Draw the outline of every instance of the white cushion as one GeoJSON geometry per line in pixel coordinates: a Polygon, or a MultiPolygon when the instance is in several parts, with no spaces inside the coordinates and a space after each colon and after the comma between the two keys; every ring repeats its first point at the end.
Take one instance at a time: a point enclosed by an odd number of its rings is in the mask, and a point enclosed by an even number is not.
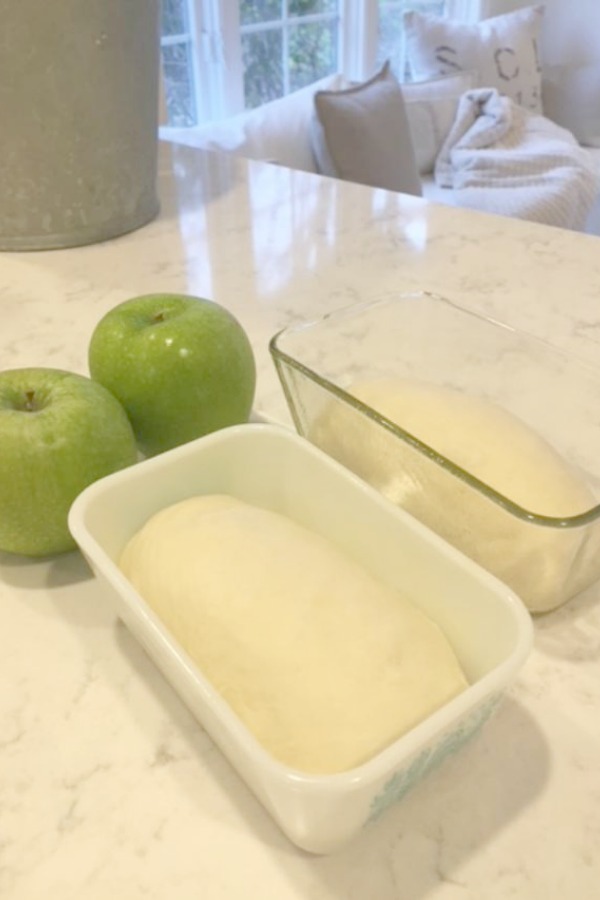
{"type": "Polygon", "coordinates": [[[313,148],[319,171],[323,174],[367,185],[410,194],[421,195],[421,186],[402,91],[387,61],[380,71],[367,81],[340,91],[325,90],[317,91],[314,98],[315,112],[311,128],[313,148]]]}
{"type": "Polygon", "coordinates": [[[466,23],[413,11],[404,14],[407,57],[413,79],[422,79],[469,70],[478,71],[479,87],[493,87],[528,109],[541,113],[541,76],[538,58],[538,50],[544,6],[529,7],[474,23],[466,23]]]}
{"type": "Polygon", "coordinates": [[[477,82],[477,75],[473,72],[461,72],[454,75],[401,85],[419,172],[422,176],[433,171],[435,161],[455,119],[459,99],[464,92],[475,87],[477,82]]]}
{"type": "Polygon", "coordinates": [[[581,144],[589,146],[600,146],[600,63],[577,66],[553,66],[544,68],[542,83],[544,114],[559,125],[572,132],[581,144]]]}
{"type": "Polygon", "coordinates": [[[291,168],[306,171],[316,171],[310,138],[310,122],[313,116],[313,98],[316,91],[326,89],[337,89],[347,86],[348,80],[339,73],[324,78],[286,96],[228,119],[190,128],[160,128],[161,138],[207,149],[237,154],[251,159],[272,161],[291,168]]]}

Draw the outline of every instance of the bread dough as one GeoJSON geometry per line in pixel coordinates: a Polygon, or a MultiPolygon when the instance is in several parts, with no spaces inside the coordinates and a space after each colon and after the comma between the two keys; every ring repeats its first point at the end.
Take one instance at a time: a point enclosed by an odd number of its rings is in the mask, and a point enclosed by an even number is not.
{"type": "Polygon", "coordinates": [[[358,414],[349,405],[334,401],[312,425],[309,436],[315,443],[513,588],[532,612],[542,612],[554,608],[600,576],[600,537],[598,526],[578,528],[548,527],[519,517],[434,461],[435,451],[528,511],[538,515],[565,518],[588,510],[598,502],[582,476],[537,433],[500,406],[453,389],[409,379],[385,378],[356,382],[346,390],[425,443],[433,451],[429,456],[358,414]]]}
{"type": "Polygon", "coordinates": [[[284,516],[221,494],[191,498],[160,511],[129,541],[120,561],[122,570],[204,674],[264,746],[279,761],[303,772],[325,774],[346,771],[369,759],[468,686],[460,665],[441,629],[407,599],[378,580],[325,539],[284,516]]]}

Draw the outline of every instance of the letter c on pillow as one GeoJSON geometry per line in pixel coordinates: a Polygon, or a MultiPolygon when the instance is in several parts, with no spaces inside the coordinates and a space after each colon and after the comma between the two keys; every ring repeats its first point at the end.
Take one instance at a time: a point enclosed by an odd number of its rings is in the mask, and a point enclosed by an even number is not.
{"type": "Polygon", "coordinates": [[[512,80],[518,77],[520,73],[520,69],[518,63],[515,52],[510,48],[499,48],[494,52],[494,57],[499,78],[508,81],[512,80]]]}

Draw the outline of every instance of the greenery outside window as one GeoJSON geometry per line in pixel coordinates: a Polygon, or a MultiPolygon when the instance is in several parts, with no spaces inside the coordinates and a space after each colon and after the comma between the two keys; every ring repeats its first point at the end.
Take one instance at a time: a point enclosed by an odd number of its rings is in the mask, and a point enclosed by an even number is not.
{"type": "Polygon", "coordinates": [[[251,108],[282,96],[321,78],[337,69],[338,61],[340,6],[338,0],[264,0],[258,3],[251,0],[240,0],[240,30],[243,68],[245,108],[251,108]]]}

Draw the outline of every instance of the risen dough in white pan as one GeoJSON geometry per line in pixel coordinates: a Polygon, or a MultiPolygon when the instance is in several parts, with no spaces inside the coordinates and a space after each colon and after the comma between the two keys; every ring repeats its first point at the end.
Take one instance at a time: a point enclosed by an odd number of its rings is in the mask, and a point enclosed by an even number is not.
{"type": "Polygon", "coordinates": [[[154,515],[129,543],[122,556],[121,568],[205,675],[269,752],[284,764],[309,773],[336,773],[362,764],[467,686],[466,680],[451,647],[439,627],[393,589],[382,584],[325,539],[278,514],[220,495],[189,498],[154,515]]]}

